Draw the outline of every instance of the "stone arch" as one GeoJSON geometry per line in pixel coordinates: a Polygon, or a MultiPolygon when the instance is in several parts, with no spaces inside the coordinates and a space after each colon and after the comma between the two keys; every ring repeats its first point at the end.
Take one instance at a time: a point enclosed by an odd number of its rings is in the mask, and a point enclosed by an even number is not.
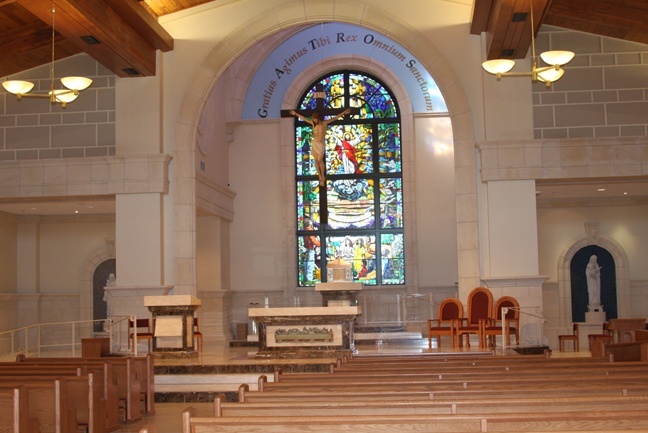
{"type": "Polygon", "coordinates": [[[365,4],[363,15],[359,18],[356,12],[357,2],[350,0],[339,0],[334,7],[306,16],[301,0],[278,6],[259,17],[251,20],[217,44],[200,66],[195,78],[187,90],[183,99],[174,139],[175,146],[174,212],[176,216],[176,223],[174,227],[174,268],[175,280],[174,293],[179,294],[196,294],[196,228],[195,224],[196,200],[194,144],[200,115],[214,85],[236,58],[265,38],[296,26],[315,22],[336,21],[358,25],[385,34],[412,52],[435,79],[447,104],[453,127],[455,153],[457,221],[459,225],[458,248],[460,256],[459,265],[459,295],[465,298],[470,290],[479,284],[478,222],[473,120],[466,94],[454,70],[432,42],[406,23],[399,21],[379,8],[365,4]]]}
{"type": "Polygon", "coordinates": [[[577,252],[588,245],[596,245],[607,250],[614,258],[616,269],[617,309],[619,317],[629,317],[631,313],[629,272],[629,264],[627,254],[621,245],[613,239],[599,236],[594,239],[585,236],[572,240],[570,246],[566,247],[559,257],[557,266],[558,270],[558,281],[559,289],[560,327],[571,328],[572,319],[571,306],[572,301],[571,296],[571,283],[570,266],[572,259],[577,252]]]}

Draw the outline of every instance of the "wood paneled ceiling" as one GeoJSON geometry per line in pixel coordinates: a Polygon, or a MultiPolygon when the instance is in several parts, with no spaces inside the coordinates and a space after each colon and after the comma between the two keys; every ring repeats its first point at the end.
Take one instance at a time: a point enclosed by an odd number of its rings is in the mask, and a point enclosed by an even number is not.
{"type": "MultiPolygon", "coordinates": [[[[157,49],[166,52],[173,49],[173,39],[157,22],[157,17],[209,2],[226,0],[0,0],[0,78],[51,62],[51,45],[52,5],[56,10],[55,18],[56,40],[55,54],[58,60],[84,51],[119,76],[153,76],[155,72],[157,49]]],[[[536,32],[542,23],[565,28],[648,44],[648,0],[533,0],[536,32]]],[[[470,31],[474,34],[488,33],[488,58],[524,58],[531,44],[530,0],[475,0],[470,31]]]]}
{"type": "Polygon", "coordinates": [[[535,32],[543,24],[635,42],[648,44],[648,0],[532,0],[475,0],[473,10],[470,32],[476,35],[487,32],[487,59],[506,58],[517,59],[525,57],[531,44],[531,31],[530,8],[533,3],[534,26],[535,32]]]}
{"type": "Polygon", "coordinates": [[[156,50],[166,52],[173,49],[173,38],[158,24],[157,17],[216,0],[0,0],[0,78],[51,62],[52,53],[52,18],[55,18],[55,55],[58,60],[84,51],[120,77],[137,76],[154,76],[156,69],[156,50]],[[53,7],[57,12],[52,14],[53,7]]]}

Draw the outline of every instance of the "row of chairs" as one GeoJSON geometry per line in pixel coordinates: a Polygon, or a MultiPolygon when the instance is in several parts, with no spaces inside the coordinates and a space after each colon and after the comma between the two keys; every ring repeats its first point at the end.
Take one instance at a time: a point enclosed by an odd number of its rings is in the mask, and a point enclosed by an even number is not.
{"type": "MultiPolygon", "coordinates": [[[[152,349],[153,331],[152,320],[147,318],[142,319],[135,319],[134,321],[129,319],[128,328],[129,326],[129,333],[128,348],[131,349],[134,339],[147,341],[149,354],[152,349]]],[[[194,331],[194,337],[196,341],[198,351],[202,353],[202,334],[199,329],[198,317],[194,317],[193,323],[194,331]]]]}
{"type": "Polygon", "coordinates": [[[504,332],[507,343],[513,335],[515,344],[519,343],[519,304],[516,299],[510,296],[504,296],[500,298],[493,304],[493,299],[491,291],[484,287],[477,287],[471,291],[468,297],[468,313],[464,318],[464,306],[457,298],[447,298],[440,304],[437,319],[428,320],[428,341],[430,348],[432,337],[436,336],[438,347],[441,347],[441,336],[450,336],[452,347],[463,347],[463,341],[465,337],[467,347],[470,347],[470,334],[478,335],[480,347],[495,346],[496,337],[504,332]],[[502,308],[508,308],[506,315],[502,318],[502,308]]]}

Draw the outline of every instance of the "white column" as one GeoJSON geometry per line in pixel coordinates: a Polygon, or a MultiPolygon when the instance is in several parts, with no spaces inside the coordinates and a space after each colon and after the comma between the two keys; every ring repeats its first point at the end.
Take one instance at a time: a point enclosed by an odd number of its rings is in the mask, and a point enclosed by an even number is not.
{"type": "Polygon", "coordinates": [[[163,219],[162,198],[160,193],[139,193],[135,194],[118,194],[116,198],[116,267],[117,273],[116,286],[111,289],[107,297],[109,314],[115,316],[136,315],[142,317],[148,317],[150,313],[143,303],[143,295],[153,295],[168,294],[172,288],[164,283],[164,264],[163,219]]]}
{"type": "Polygon", "coordinates": [[[142,193],[138,194],[119,194],[116,198],[116,249],[118,280],[120,286],[128,285],[137,286],[162,284],[163,272],[162,202],[160,193],[142,193]]]}
{"type": "Polygon", "coordinates": [[[494,277],[507,276],[529,276],[538,274],[538,250],[535,184],[534,180],[522,180],[518,181],[492,181],[487,184],[488,202],[489,268],[484,270],[485,275],[494,277]]]}
{"type": "Polygon", "coordinates": [[[535,183],[532,179],[518,181],[492,181],[487,184],[487,207],[488,211],[487,238],[487,247],[481,251],[485,256],[482,280],[493,294],[494,301],[503,295],[515,296],[522,310],[520,318],[520,328],[521,344],[545,344],[545,340],[538,342],[537,333],[542,320],[534,316],[542,314],[542,285],[546,277],[539,275],[537,224],[535,189],[535,183]]]}

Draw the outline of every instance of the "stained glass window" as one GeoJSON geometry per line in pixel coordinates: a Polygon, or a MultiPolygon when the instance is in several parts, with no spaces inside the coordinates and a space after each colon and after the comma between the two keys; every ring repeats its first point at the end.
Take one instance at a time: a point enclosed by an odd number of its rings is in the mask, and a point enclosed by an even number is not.
{"type": "Polygon", "coordinates": [[[320,186],[311,150],[313,129],[310,123],[297,117],[295,121],[296,167],[295,175],[296,195],[298,286],[309,286],[326,281],[326,262],[340,258],[351,264],[354,280],[369,285],[403,285],[405,279],[401,130],[398,106],[389,89],[376,78],[363,73],[344,71],[326,75],[315,81],[303,95],[297,111],[309,121],[315,111],[325,120],[331,119],[349,107],[351,111],[328,125],[325,138],[325,185],[320,186]]]}

